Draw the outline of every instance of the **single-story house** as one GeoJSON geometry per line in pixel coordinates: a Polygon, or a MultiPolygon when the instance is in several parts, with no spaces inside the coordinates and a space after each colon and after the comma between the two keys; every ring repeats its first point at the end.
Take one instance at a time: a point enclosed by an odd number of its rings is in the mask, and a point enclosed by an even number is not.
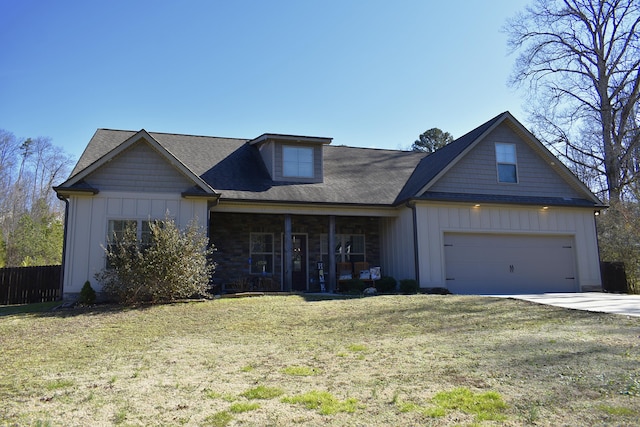
{"type": "Polygon", "coordinates": [[[68,179],[54,190],[67,204],[63,287],[65,295],[78,293],[87,279],[99,290],[93,276],[106,265],[103,246],[127,224],[135,224],[141,236],[149,220],[165,218],[167,213],[182,227],[195,217],[217,249],[215,280],[221,286],[253,278],[271,290],[320,291],[319,261],[327,291],[337,290],[342,279],[358,275],[364,266],[379,267],[382,275],[401,279],[415,279],[421,288],[448,288],[452,293],[481,294],[572,292],[600,289],[601,283],[595,216],[605,205],[524,127],[506,111],[432,154],[395,150],[360,148],[331,144],[332,138],[264,133],[253,140],[135,131],[98,129],[68,179]]]}

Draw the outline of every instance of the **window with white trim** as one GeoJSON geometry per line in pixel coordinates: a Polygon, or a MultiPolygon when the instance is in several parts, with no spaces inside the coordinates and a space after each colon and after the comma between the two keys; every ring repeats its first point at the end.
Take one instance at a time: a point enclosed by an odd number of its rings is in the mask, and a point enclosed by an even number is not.
{"type": "Polygon", "coordinates": [[[108,220],[107,244],[109,251],[120,240],[123,238],[125,233],[128,228],[132,228],[136,235],[136,237],[141,243],[142,250],[149,247],[151,243],[151,236],[150,221],[146,220],[124,219],[120,219],[116,220],[108,220]]]}
{"type": "Polygon", "coordinates": [[[136,233],[136,237],[140,240],[142,244],[148,246],[151,242],[151,236],[150,221],[146,220],[139,221],[139,220],[126,219],[122,220],[108,220],[108,244],[114,244],[123,237],[125,232],[128,227],[132,227],[136,233]]]}
{"type": "Polygon", "coordinates": [[[250,251],[251,265],[250,273],[255,274],[273,274],[274,256],[274,237],[273,233],[250,233],[250,251]]]}
{"type": "Polygon", "coordinates": [[[498,182],[503,183],[518,183],[517,170],[516,148],[515,144],[507,143],[496,143],[495,146],[498,182]]]}
{"type": "Polygon", "coordinates": [[[314,178],[314,149],[310,147],[289,146],[285,145],[282,147],[283,153],[283,176],[287,177],[310,178],[314,178]]]}
{"type": "Polygon", "coordinates": [[[135,229],[137,234],[137,220],[108,220],[108,244],[114,244],[123,238],[125,231],[130,227],[135,229]]]}

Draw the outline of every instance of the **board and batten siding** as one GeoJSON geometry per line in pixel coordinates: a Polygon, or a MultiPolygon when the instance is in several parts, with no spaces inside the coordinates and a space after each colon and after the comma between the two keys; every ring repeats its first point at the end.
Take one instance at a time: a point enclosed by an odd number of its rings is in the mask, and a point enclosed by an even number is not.
{"type": "Polygon", "coordinates": [[[142,193],[149,192],[183,192],[194,185],[193,181],[182,174],[144,140],[141,140],[105,164],[85,178],[86,182],[101,191],[138,191],[142,193]]]}
{"type": "Polygon", "coordinates": [[[599,258],[594,216],[594,212],[588,209],[553,207],[546,210],[532,207],[486,206],[438,205],[418,204],[417,209],[418,236],[420,247],[420,287],[446,287],[444,249],[444,233],[451,232],[534,235],[565,235],[573,237],[575,244],[577,284],[583,289],[600,286],[601,281],[600,277],[599,258]]]}
{"type": "Polygon", "coordinates": [[[583,197],[573,188],[528,144],[523,141],[508,125],[503,123],[494,130],[447,172],[428,190],[435,192],[450,192],[455,193],[529,196],[578,198],[583,197]],[[518,183],[499,183],[497,179],[497,168],[495,150],[495,143],[510,143],[515,144],[516,148],[518,183]]]}
{"type": "Polygon", "coordinates": [[[411,209],[401,209],[397,217],[385,217],[380,219],[381,247],[381,261],[382,275],[394,277],[396,280],[411,279],[415,279],[415,252],[413,236],[413,214],[411,209]]]}
{"type": "Polygon", "coordinates": [[[102,288],[95,280],[95,274],[105,267],[104,247],[107,241],[108,225],[109,220],[129,219],[142,221],[158,219],[164,219],[167,215],[175,220],[180,229],[186,227],[192,219],[197,219],[199,225],[205,232],[208,219],[207,201],[192,199],[185,199],[175,194],[163,193],[144,194],[104,191],[95,196],[73,196],[69,198],[69,211],[64,279],[64,294],[72,294],[80,292],[84,282],[88,280],[97,292],[102,288]]]}

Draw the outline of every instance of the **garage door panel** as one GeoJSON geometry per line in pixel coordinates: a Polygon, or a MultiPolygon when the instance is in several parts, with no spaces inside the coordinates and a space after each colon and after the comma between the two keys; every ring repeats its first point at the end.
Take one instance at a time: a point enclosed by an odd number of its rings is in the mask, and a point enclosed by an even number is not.
{"type": "Polygon", "coordinates": [[[504,235],[449,233],[445,233],[444,249],[447,285],[453,293],[480,294],[562,292],[576,292],[576,281],[574,275],[574,251],[571,236],[504,235]]]}

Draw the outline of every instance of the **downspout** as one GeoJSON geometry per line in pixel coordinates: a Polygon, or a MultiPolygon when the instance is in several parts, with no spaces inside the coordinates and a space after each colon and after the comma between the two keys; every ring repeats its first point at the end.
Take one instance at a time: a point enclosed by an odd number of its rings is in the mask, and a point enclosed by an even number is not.
{"type": "Polygon", "coordinates": [[[64,299],[64,274],[66,266],[66,257],[67,235],[68,224],[69,204],[69,200],[64,196],[60,194],[57,194],[57,198],[65,203],[65,213],[63,234],[63,238],[62,257],[61,262],[60,285],[60,295],[61,299],[64,299]]]}
{"type": "Polygon", "coordinates": [[[420,287],[420,279],[419,250],[418,241],[417,218],[417,212],[415,202],[410,202],[410,201],[406,203],[406,206],[412,210],[413,230],[414,257],[414,261],[415,277],[416,282],[420,287]]]}

